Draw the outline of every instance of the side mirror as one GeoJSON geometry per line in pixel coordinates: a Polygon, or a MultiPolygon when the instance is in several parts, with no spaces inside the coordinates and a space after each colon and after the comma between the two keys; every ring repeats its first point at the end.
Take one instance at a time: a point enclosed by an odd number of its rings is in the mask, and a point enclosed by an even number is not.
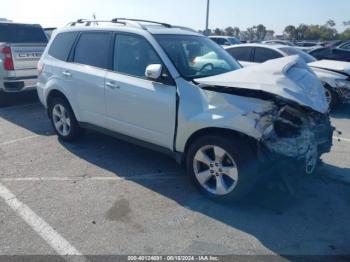
{"type": "Polygon", "coordinates": [[[145,76],[150,79],[152,80],[156,80],[159,79],[162,73],[162,65],[160,64],[150,64],[152,65],[148,65],[145,71],[145,76]]]}

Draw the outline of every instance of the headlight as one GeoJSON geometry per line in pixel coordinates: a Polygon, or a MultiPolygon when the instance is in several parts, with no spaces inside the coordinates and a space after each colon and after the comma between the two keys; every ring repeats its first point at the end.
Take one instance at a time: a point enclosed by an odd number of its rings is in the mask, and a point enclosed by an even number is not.
{"type": "Polygon", "coordinates": [[[343,79],[339,79],[335,80],[337,87],[342,88],[349,88],[350,90],[350,81],[343,79]]]}

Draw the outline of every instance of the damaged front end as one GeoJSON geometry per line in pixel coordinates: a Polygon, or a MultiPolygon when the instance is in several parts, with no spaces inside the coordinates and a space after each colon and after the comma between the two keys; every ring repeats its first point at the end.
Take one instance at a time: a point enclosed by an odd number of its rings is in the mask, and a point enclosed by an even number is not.
{"type": "Polygon", "coordinates": [[[305,165],[305,173],[310,174],[314,172],[321,155],[330,151],[332,146],[332,140],[334,128],[331,125],[330,120],[328,115],[302,108],[297,109],[289,105],[284,105],[280,107],[276,107],[272,110],[267,112],[258,120],[257,124],[262,131],[262,136],[261,143],[273,154],[280,156],[294,159],[304,161],[305,165]]]}
{"type": "Polygon", "coordinates": [[[341,102],[345,104],[349,104],[350,102],[350,78],[346,79],[348,80],[337,80],[336,82],[336,86],[335,91],[340,99],[341,99],[341,102]]]}

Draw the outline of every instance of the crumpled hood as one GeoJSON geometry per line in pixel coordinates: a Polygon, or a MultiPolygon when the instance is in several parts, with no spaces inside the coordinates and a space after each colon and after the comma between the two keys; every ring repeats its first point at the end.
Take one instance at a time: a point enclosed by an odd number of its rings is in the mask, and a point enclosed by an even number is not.
{"type": "Polygon", "coordinates": [[[215,86],[228,87],[240,89],[245,89],[261,91],[279,96],[280,97],[293,101],[299,104],[310,108],[321,113],[326,113],[328,110],[328,105],[326,101],[324,89],[321,83],[311,69],[306,65],[304,61],[297,56],[290,56],[268,61],[262,64],[251,67],[247,67],[234,71],[210,77],[195,79],[196,82],[202,84],[210,86],[215,86]]]}
{"type": "Polygon", "coordinates": [[[333,71],[339,72],[341,73],[345,73],[350,76],[350,63],[348,62],[339,61],[329,60],[319,60],[321,61],[316,61],[308,64],[309,66],[318,68],[327,69],[333,71]]]}

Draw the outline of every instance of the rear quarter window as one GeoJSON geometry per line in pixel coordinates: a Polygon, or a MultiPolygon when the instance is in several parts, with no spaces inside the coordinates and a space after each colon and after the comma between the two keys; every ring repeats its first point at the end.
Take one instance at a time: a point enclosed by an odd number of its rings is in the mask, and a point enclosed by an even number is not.
{"type": "Polygon", "coordinates": [[[66,33],[61,33],[56,36],[51,45],[49,49],[49,55],[53,56],[55,58],[63,61],[67,61],[70,52],[78,34],[78,32],[68,32],[66,33]]]}
{"type": "Polygon", "coordinates": [[[237,60],[247,62],[251,62],[251,54],[252,48],[248,47],[238,47],[236,48],[231,48],[227,50],[230,54],[232,56],[237,60]]]}
{"type": "Polygon", "coordinates": [[[283,57],[281,54],[274,50],[273,50],[266,48],[262,48],[258,47],[256,48],[255,49],[254,62],[261,63],[263,63],[269,60],[275,59],[283,57]]]}

